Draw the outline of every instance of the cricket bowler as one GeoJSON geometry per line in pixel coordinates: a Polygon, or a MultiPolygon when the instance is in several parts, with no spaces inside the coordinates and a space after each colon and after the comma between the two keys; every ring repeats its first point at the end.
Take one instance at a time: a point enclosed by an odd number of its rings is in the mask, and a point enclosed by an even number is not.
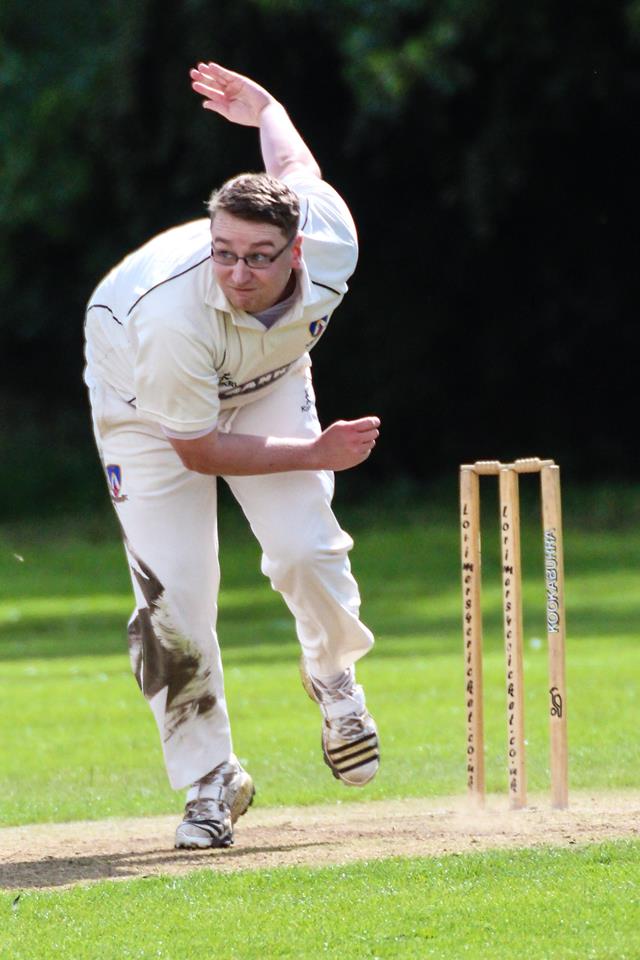
{"type": "Polygon", "coordinates": [[[230,122],[258,129],[265,172],[235,175],[210,195],[207,216],[162,232],[117,264],[92,293],[86,312],[86,370],[96,442],[123,535],[136,605],[128,626],[131,666],[158,726],[171,787],[186,790],[186,807],[174,841],[178,848],[228,847],[233,843],[233,825],[254,799],[254,782],[234,755],[216,627],[219,574],[216,505],[216,478],[222,477],[239,503],[262,550],[262,571],[293,614],[301,652],[303,687],[321,709],[323,757],[335,776],[349,786],[363,786],[375,776],[379,763],[378,734],[353,666],[373,646],[372,634],[359,618],[360,598],[347,556],[353,544],[332,513],[333,472],[355,467],[371,455],[381,423],[375,415],[320,427],[316,410],[309,352],[321,339],[344,296],[357,259],[357,233],[345,201],[322,179],[318,165],[282,105],[257,83],[216,63],[200,63],[190,72],[191,84],[206,109],[230,122]]]}

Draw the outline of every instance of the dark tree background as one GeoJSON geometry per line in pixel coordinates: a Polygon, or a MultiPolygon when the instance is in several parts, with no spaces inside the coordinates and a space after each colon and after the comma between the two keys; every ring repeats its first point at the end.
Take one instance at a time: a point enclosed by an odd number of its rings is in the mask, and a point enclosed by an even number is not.
{"type": "Polygon", "coordinates": [[[629,440],[635,360],[640,339],[636,322],[639,195],[635,148],[640,102],[640,2],[530,0],[526,5],[490,0],[112,0],[89,6],[85,0],[4,0],[0,9],[0,459],[0,512],[7,516],[87,505],[102,483],[92,450],[82,378],[82,309],[95,283],[122,255],[162,228],[201,215],[209,189],[236,171],[261,167],[256,132],[232,126],[202,110],[188,83],[188,69],[198,58],[215,59],[253,76],[283,100],[330,180],[349,201],[360,230],[361,259],[348,296],[313,359],[323,421],[378,412],[385,430],[375,457],[357,473],[367,485],[452,477],[461,460],[536,454],[555,457],[574,479],[635,479],[638,468],[629,440]]]}

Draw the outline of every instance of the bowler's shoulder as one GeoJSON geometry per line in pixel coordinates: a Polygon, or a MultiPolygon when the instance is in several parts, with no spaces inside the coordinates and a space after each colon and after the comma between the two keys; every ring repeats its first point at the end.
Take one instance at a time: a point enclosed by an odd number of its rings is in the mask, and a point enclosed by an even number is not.
{"type": "Polygon", "coordinates": [[[156,235],[127,257],[121,264],[122,272],[136,275],[150,287],[158,283],[169,281],[189,271],[209,256],[211,242],[208,218],[203,218],[170,228],[156,235]]]}
{"type": "Polygon", "coordinates": [[[346,203],[337,191],[327,182],[308,174],[297,172],[286,176],[285,181],[300,199],[300,223],[299,230],[303,238],[302,254],[311,281],[343,295],[347,289],[346,282],[355,270],[358,256],[358,243],[356,226],[346,203]]]}
{"type": "Polygon", "coordinates": [[[327,182],[312,174],[301,171],[297,171],[285,176],[284,181],[299,197],[301,209],[300,230],[303,234],[312,230],[315,221],[321,220],[328,224],[332,224],[339,231],[341,238],[356,240],[356,230],[352,215],[345,201],[337,190],[327,182]]]}
{"type": "Polygon", "coordinates": [[[194,297],[197,301],[202,295],[210,272],[208,268],[210,249],[209,219],[204,218],[173,227],[155,236],[123,260],[117,269],[116,281],[121,293],[127,301],[127,315],[151,307],[155,313],[163,306],[170,310],[177,302],[194,297]]]}

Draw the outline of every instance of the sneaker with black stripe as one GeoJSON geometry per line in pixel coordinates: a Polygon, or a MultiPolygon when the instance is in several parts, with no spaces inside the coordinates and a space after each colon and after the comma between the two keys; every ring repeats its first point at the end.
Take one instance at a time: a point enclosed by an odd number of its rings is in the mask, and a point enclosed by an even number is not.
{"type": "Polygon", "coordinates": [[[233,755],[229,760],[218,765],[210,773],[194,784],[188,793],[183,820],[176,830],[175,847],[193,849],[230,847],[233,843],[233,826],[238,818],[245,813],[253,801],[255,790],[252,779],[233,755]]]}
{"type": "Polygon", "coordinates": [[[375,722],[367,710],[362,685],[356,684],[354,667],[349,667],[331,685],[310,675],[303,657],[300,663],[302,683],[310,698],[318,704],[323,715],[322,744],[324,759],[336,778],[350,786],[363,786],[373,779],[378,770],[380,758],[378,734],[375,722]]]}

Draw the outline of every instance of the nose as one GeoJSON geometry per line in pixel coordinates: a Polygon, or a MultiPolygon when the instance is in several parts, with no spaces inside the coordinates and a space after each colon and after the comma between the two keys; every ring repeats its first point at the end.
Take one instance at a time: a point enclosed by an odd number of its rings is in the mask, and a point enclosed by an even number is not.
{"type": "Polygon", "coordinates": [[[250,275],[250,271],[243,259],[239,259],[232,269],[231,277],[234,283],[242,283],[242,281],[247,279],[250,275]]]}

